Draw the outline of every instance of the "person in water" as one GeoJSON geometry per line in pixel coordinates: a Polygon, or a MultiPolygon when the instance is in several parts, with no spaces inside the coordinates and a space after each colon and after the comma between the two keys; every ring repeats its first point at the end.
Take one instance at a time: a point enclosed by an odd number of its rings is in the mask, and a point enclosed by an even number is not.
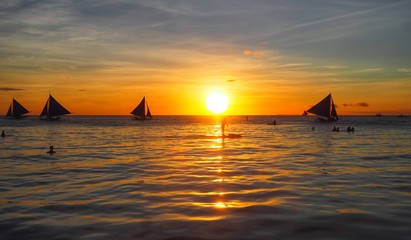
{"type": "Polygon", "coordinates": [[[222,122],[221,123],[221,135],[224,136],[225,136],[225,127],[228,126],[226,119],[227,118],[223,118],[222,122]]]}
{"type": "Polygon", "coordinates": [[[350,127],[350,125],[347,129],[347,132],[354,132],[354,130],[355,132],[354,127],[350,127]]]}
{"type": "Polygon", "coordinates": [[[1,137],[5,137],[6,135],[4,129],[1,134],[1,137]]]}
{"type": "Polygon", "coordinates": [[[50,150],[46,153],[53,154],[55,153],[54,148],[54,146],[50,146],[49,148],[50,150]]]}

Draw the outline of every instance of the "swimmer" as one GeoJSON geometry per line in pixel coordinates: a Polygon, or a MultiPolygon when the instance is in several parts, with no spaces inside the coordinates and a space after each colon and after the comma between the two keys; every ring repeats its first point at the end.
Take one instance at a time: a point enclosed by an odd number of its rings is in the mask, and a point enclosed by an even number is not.
{"type": "Polygon", "coordinates": [[[52,154],[55,153],[54,148],[54,146],[50,146],[49,149],[51,150],[46,153],[52,154]]]}
{"type": "Polygon", "coordinates": [[[4,129],[1,134],[1,137],[5,137],[6,135],[4,129]]]}
{"type": "Polygon", "coordinates": [[[350,125],[347,129],[347,132],[354,132],[354,130],[355,132],[354,127],[350,127],[350,125]]]}

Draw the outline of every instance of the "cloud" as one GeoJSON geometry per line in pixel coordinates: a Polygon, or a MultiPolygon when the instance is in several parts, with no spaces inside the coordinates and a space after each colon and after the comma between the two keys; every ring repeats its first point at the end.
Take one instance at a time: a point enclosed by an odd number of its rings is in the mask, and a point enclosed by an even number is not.
{"type": "Polygon", "coordinates": [[[355,103],[347,103],[349,104],[345,103],[342,105],[345,107],[369,107],[369,104],[366,102],[361,102],[357,103],[353,104],[355,103]]]}
{"type": "Polygon", "coordinates": [[[25,89],[15,88],[6,87],[2,87],[1,86],[0,91],[21,91],[25,89]]]}
{"type": "Polygon", "coordinates": [[[407,73],[411,73],[411,68],[402,68],[397,70],[399,71],[397,72],[407,73]]]}
{"type": "Polygon", "coordinates": [[[246,48],[243,52],[244,55],[246,56],[261,57],[265,55],[266,54],[262,51],[255,51],[247,49],[246,48]]]}
{"type": "Polygon", "coordinates": [[[226,80],[226,82],[234,82],[236,80],[232,79],[228,79],[230,80],[226,80]]]}

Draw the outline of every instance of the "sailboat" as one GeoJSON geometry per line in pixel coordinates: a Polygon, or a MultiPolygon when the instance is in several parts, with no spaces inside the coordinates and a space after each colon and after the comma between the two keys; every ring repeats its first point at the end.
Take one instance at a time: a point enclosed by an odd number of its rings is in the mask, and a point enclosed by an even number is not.
{"type": "Polygon", "coordinates": [[[6,118],[16,119],[20,119],[25,117],[27,117],[23,115],[30,112],[29,111],[13,98],[12,102],[11,102],[10,106],[6,115],[6,118]]]}
{"type": "Polygon", "coordinates": [[[71,114],[71,112],[70,112],[59,103],[49,94],[49,97],[40,115],[40,119],[50,121],[56,121],[60,119],[60,116],[67,114],[71,114]]]}
{"type": "Polygon", "coordinates": [[[152,118],[152,116],[148,105],[146,102],[145,97],[143,97],[143,98],[139,104],[130,114],[131,114],[135,115],[131,118],[134,120],[151,120],[152,118]],[[147,104],[147,114],[145,108],[147,104]]]}
{"type": "Polygon", "coordinates": [[[331,93],[315,105],[309,109],[305,111],[303,115],[308,115],[308,113],[314,114],[318,116],[320,116],[316,119],[323,122],[333,122],[338,120],[338,117],[332,97],[331,93]]]}

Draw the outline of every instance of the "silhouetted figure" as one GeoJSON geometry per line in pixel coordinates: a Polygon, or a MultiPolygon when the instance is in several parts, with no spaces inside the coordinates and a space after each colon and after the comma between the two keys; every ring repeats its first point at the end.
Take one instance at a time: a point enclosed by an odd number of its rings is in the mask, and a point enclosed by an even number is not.
{"type": "Polygon", "coordinates": [[[276,120],[274,120],[272,124],[275,125],[276,125],[276,120]]]}
{"type": "Polygon", "coordinates": [[[313,125],[312,130],[313,131],[315,131],[315,127],[313,125]]]}
{"type": "Polygon", "coordinates": [[[54,146],[50,146],[49,148],[50,150],[46,153],[49,153],[51,155],[55,153],[54,148],[54,146]]]}
{"type": "Polygon", "coordinates": [[[221,133],[224,138],[225,135],[225,126],[229,126],[228,125],[226,121],[226,117],[225,119],[224,117],[221,123],[221,133]]]}
{"type": "Polygon", "coordinates": [[[338,126],[336,130],[338,133],[340,130],[338,126]]]}
{"type": "Polygon", "coordinates": [[[337,131],[336,127],[334,126],[332,130],[333,132],[337,131]]]}
{"type": "Polygon", "coordinates": [[[354,127],[350,127],[350,125],[347,129],[347,132],[354,132],[354,130],[355,132],[354,127]]]}
{"type": "Polygon", "coordinates": [[[5,137],[6,135],[4,129],[1,134],[1,137],[5,137]]]}

